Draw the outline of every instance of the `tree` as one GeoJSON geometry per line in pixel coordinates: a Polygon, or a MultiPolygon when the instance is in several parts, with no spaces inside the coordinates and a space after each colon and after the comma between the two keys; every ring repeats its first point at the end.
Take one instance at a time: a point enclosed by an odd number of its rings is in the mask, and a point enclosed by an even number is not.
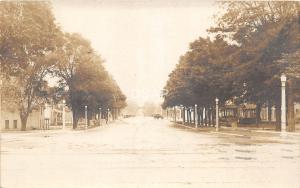
{"type": "Polygon", "coordinates": [[[92,48],[89,41],[78,34],[72,34],[66,33],[64,36],[64,40],[63,45],[52,55],[56,67],[54,74],[60,78],[60,85],[67,88],[67,104],[71,107],[73,115],[73,128],[76,129],[80,117],[84,117],[84,107],[88,105],[89,119],[99,112],[99,108],[122,108],[126,105],[125,101],[126,97],[121,91],[117,84],[108,73],[105,69],[103,65],[104,60],[98,55],[95,52],[92,48]]]}
{"type": "MultiPolygon", "coordinates": [[[[222,105],[229,100],[233,101],[238,104],[247,102],[256,104],[256,112],[257,122],[260,122],[260,112],[262,105],[276,105],[277,113],[277,120],[279,123],[280,111],[280,84],[279,75],[286,70],[278,61],[282,58],[284,54],[292,54],[299,50],[300,45],[299,40],[299,17],[300,6],[299,2],[221,2],[223,10],[217,17],[217,24],[208,30],[216,36],[214,40],[200,38],[192,43],[188,52],[180,58],[180,61],[173,72],[169,75],[169,79],[164,89],[165,91],[163,107],[179,105],[191,106],[196,103],[209,109],[214,103],[214,98],[218,97],[222,105]]],[[[294,90],[289,89],[288,94],[295,96],[294,90]]],[[[293,88],[293,81],[288,81],[289,88],[293,88]]],[[[300,61],[294,60],[296,64],[300,61]]],[[[290,100],[289,104],[294,104],[290,100]]],[[[296,74],[300,73],[298,69],[296,74]]]]}
{"type": "MultiPolygon", "coordinates": [[[[86,95],[84,98],[83,96],[87,87],[94,83],[89,81],[95,76],[89,73],[95,69],[90,66],[96,66],[92,62],[93,58],[96,58],[94,54],[93,50],[89,42],[78,34],[65,33],[63,37],[63,43],[56,51],[52,56],[55,63],[55,67],[54,74],[60,78],[59,83],[60,87],[67,88],[67,102],[72,109],[73,117],[73,128],[75,129],[80,116],[80,111],[85,111],[81,109],[86,105],[86,95]]],[[[98,63],[102,63],[102,60],[97,57],[98,63]]]]}
{"type": "Polygon", "coordinates": [[[212,41],[209,39],[200,38],[190,44],[190,50],[185,55],[180,58],[180,61],[175,70],[169,75],[169,79],[164,89],[165,90],[163,107],[166,108],[166,107],[182,105],[187,109],[188,122],[191,122],[191,110],[196,103],[198,106],[198,122],[203,122],[204,121],[209,124],[213,123],[212,118],[207,117],[214,116],[215,98],[219,98],[221,103],[225,103],[228,100],[239,94],[235,88],[235,82],[233,68],[237,62],[232,61],[236,55],[237,46],[229,44],[219,35],[212,41]],[[202,115],[205,111],[206,115],[204,120],[202,115]]]}
{"type": "Polygon", "coordinates": [[[60,31],[56,24],[49,4],[45,2],[0,2],[0,61],[2,70],[1,71],[8,81],[11,79],[16,83],[18,87],[14,87],[16,95],[13,102],[17,104],[20,113],[21,125],[21,129],[25,130],[28,117],[33,108],[39,104],[40,100],[39,94],[44,86],[44,79],[48,69],[51,65],[48,58],[49,53],[55,50],[56,45],[60,31]]]}
{"type": "Polygon", "coordinates": [[[200,38],[190,44],[190,50],[185,55],[181,57],[180,62],[174,71],[169,75],[169,79],[165,88],[167,92],[165,98],[164,107],[179,105],[192,106],[195,104],[202,106],[210,107],[214,105],[214,101],[216,97],[220,98],[222,102],[224,102],[234,96],[232,68],[235,64],[230,61],[232,55],[233,57],[236,48],[234,45],[230,45],[221,38],[218,35],[215,40],[206,39],[200,38]]]}
{"type": "Polygon", "coordinates": [[[236,69],[240,72],[239,77],[235,78],[240,81],[239,85],[245,84],[245,90],[247,91],[243,97],[243,101],[257,104],[257,119],[259,120],[260,109],[263,104],[276,105],[277,113],[277,120],[279,120],[280,114],[280,83],[278,75],[283,71],[277,62],[285,53],[292,53],[299,48],[299,41],[295,40],[299,37],[299,31],[298,14],[300,9],[299,2],[224,2],[223,5],[225,12],[218,16],[217,25],[211,28],[209,32],[219,33],[229,40],[233,41],[238,44],[239,48],[240,54],[237,60],[240,63],[236,69]]]}

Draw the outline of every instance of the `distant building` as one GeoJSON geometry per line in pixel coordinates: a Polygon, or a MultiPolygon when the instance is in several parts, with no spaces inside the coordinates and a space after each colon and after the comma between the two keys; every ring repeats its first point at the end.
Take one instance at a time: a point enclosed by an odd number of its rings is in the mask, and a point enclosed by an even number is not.
{"type": "MultiPolygon", "coordinates": [[[[241,119],[253,119],[253,121],[256,117],[256,105],[254,104],[247,104],[239,105],[239,106],[231,104],[228,104],[224,106],[226,107],[221,108],[220,111],[220,116],[225,118],[228,117],[237,117],[241,119]]],[[[266,122],[270,121],[271,122],[275,122],[276,120],[276,109],[273,105],[270,109],[266,106],[262,106],[260,114],[261,120],[262,122],[266,122]]],[[[295,118],[296,122],[300,122],[300,103],[295,103],[294,109],[295,111],[295,118]]]]}
{"type": "MultiPolygon", "coordinates": [[[[19,106],[15,103],[15,99],[13,95],[15,94],[15,89],[21,87],[16,77],[10,77],[10,80],[0,76],[0,130],[21,130],[21,121],[20,117],[19,106]]],[[[45,119],[49,119],[50,126],[57,126],[62,125],[62,102],[54,105],[48,104],[42,104],[33,108],[29,115],[27,120],[26,129],[39,129],[44,128],[45,119]]],[[[72,112],[65,106],[65,116],[66,124],[72,124],[72,112]]]]}
{"type": "MultiPolygon", "coordinates": [[[[56,105],[47,105],[47,108],[45,108],[45,105],[41,105],[38,107],[34,108],[30,114],[29,115],[27,122],[26,129],[40,129],[44,128],[45,118],[48,118],[50,121],[50,127],[59,126],[63,125],[62,124],[62,107],[61,103],[56,105]]],[[[14,107],[10,107],[3,105],[1,105],[1,130],[21,130],[21,122],[20,115],[18,109],[14,107]]],[[[66,125],[72,125],[72,113],[66,106],[65,111],[65,117],[66,125]]]]}
{"type": "MultiPolygon", "coordinates": [[[[1,105],[1,130],[21,130],[21,122],[20,115],[17,109],[8,108],[7,106],[1,105]]],[[[42,119],[43,119],[42,114],[42,112],[40,108],[37,108],[33,109],[28,118],[27,123],[27,129],[37,129],[41,127],[42,119]]]]}

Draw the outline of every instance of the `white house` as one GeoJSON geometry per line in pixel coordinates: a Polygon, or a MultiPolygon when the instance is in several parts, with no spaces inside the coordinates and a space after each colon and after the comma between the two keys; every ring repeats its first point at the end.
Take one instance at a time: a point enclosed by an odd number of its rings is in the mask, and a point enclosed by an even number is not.
{"type": "MultiPolygon", "coordinates": [[[[21,128],[21,121],[19,113],[17,109],[11,109],[4,106],[1,106],[1,130],[20,130],[21,128]]],[[[40,108],[35,108],[30,114],[27,121],[27,129],[38,129],[41,127],[42,123],[42,112],[40,108]]]]}
{"type": "MultiPolygon", "coordinates": [[[[49,105],[42,105],[33,109],[31,113],[29,115],[27,122],[26,129],[40,129],[44,128],[45,119],[48,118],[50,121],[50,128],[56,126],[61,126],[62,124],[62,106],[61,104],[55,105],[51,105],[47,104],[49,105]],[[47,108],[44,107],[47,106],[47,108]]],[[[0,125],[1,130],[21,130],[21,122],[19,112],[16,108],[9,107],[2,105],[1,106],[0,112],[1,114],[1,120],[0,125]]],[[[72,125],[72,113],[66,106],[65,108],[65,117],[66,125],[72,125]]]]}

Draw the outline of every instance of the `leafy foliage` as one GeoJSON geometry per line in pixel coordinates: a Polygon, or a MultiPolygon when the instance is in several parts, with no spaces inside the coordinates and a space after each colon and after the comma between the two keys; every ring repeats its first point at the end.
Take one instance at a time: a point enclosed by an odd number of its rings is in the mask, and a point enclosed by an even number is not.
{"type": "Polygon", "coordinates": [[[168,76],[170,77],[165,88],[166,92],[165,98],[164,107],[180,105],[191,106],[198,104],[204,106],[209,106],[214,104],[214,100],[217,96],[224,102],[234,95],[235,90],[233,89],[234,81],[233,72],[231,71],[234,64],[231,60],[235,55],[236,45],[230,45],[220,37],[218,37],[214,40],[200,38],[190,44],[190,50],[185,55],[181,57],[180,61],[175,70],[168,76]]]}
{"type": "Polygon", "coordinates": [[[101,57],[95,53],[90,44],[91,43],[78,34],[73,34],[65,33],[63,40],[64,40],[63,44],[53,55],[53,60],[55,63],[55,67],[53,73],[60,78],[60,86],[67,89],[67,104],[72,108],[74,121],[73,128],[76,128],[79,118],[84,116],[84,112],[85,106],[88,106],[89,116],[99,113],[99,108],[105,109],[109,108],[111,109],[116,108],[120,109],[125,107],[126,103],[125,102],[126,98],[115,81],[112,78],[105,69],[103,65],[103,61],[101,57]]]}
{"type": "MultiPolygon", "coordinates": [[[[208,107],[213,104],[215,96],[221,99],[221,104],[228,100],[238,103],[248,102],[257,104],[258,109],[264,104],[275,105],[280,109],[280,82],[279,78],[282,73],[287,73],[290,81],[294,83],[298,83],[300,72],[298,69],[300,63],[299,58],[300,37],[299,32],[299,20],[300,2],[251,2],[247,1],[243,2],[230,1],[230,2],[220,2],[223,11],[216,16],[217,20],[215,26],[211,27],[208,31],[216,35],[215,40],[201,38],[191,43],[189,51],[185,55],[181,57],[179,63],[173,72],[169,75],[169,79],[165,87],[165,99],[163,107],[179,105],[191,106],[195,104],[208,107]]],[[[296,88],[297,84],[293,84],[293,96],[298,96],[300,91],[296,88]]],[[[293,97],[294,100],[299,101],[297,97],[293,97]]]]}
{"type": "Polygon", "coordinates": [[[0,52],[1,72],[6,81],[13,77],[13,81],[20,87],[14,87],[16,93],[15,102],[19,108],[22,126],[22,130],[25,130],[28,116],[32,109],[40,103],[39,96],[44,86],[44,78],[47,73],[47,69],[52,66],[48,60],[48,54],[55,50],[56,40],[60,33],[59,29],[55,23],[53,13],[52,15],[50,4],[43,2],[0,2],[0,52]]]}
{"type": "Polygon", "coordinates": [[[20,113],[22,126],[22,130],[26,130],[26,123],[30,112],[39,105],[47,101],[57,102],[66,97],[68,105],[72,108],[75,122],[74,127],[76,129],[78,118],[82,116],[82,109],[85,105],[89,105],[90,115],[95,114],[99,107],[108,108],[123,108],[126,104],[126,98],[117,84],[104,68],[102,58],[94,52],[89,42],[78,34],[63,33],[57,25],[48,2],[0,2],[0,48],[1,80],[6,82],[3,87],[10,87],[4,95],[8,96],[6,102],[14,104],[20,113]],[[59,87],[50,88],[46,80],[46,76],[51,75],[59,79],[59,87]]]}

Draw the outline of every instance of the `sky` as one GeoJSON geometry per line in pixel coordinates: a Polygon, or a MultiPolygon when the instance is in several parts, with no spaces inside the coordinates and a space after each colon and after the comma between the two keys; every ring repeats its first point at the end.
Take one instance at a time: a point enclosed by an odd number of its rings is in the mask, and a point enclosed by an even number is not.
{"type": "Polygon", "coordinates": [[[141,105],[145,102],[162,102],[161,91],[165,85],[169,75],[179,61],[179,57],[187,51],[190,43],[200,37],[207,37],[206,31],[214,22],[213,16],[216,12],[216,3],[208,1],[190,0],[180,1],[182,0],[101,0],[73,1],[55,0],[52,2],[55,17],[63,31],[80,33],[82,36],[91,41],[93,47],[105,60],[104,66],[112,75],[117,82],[124,93],[130,101],[134,101],[141,105]]]}

